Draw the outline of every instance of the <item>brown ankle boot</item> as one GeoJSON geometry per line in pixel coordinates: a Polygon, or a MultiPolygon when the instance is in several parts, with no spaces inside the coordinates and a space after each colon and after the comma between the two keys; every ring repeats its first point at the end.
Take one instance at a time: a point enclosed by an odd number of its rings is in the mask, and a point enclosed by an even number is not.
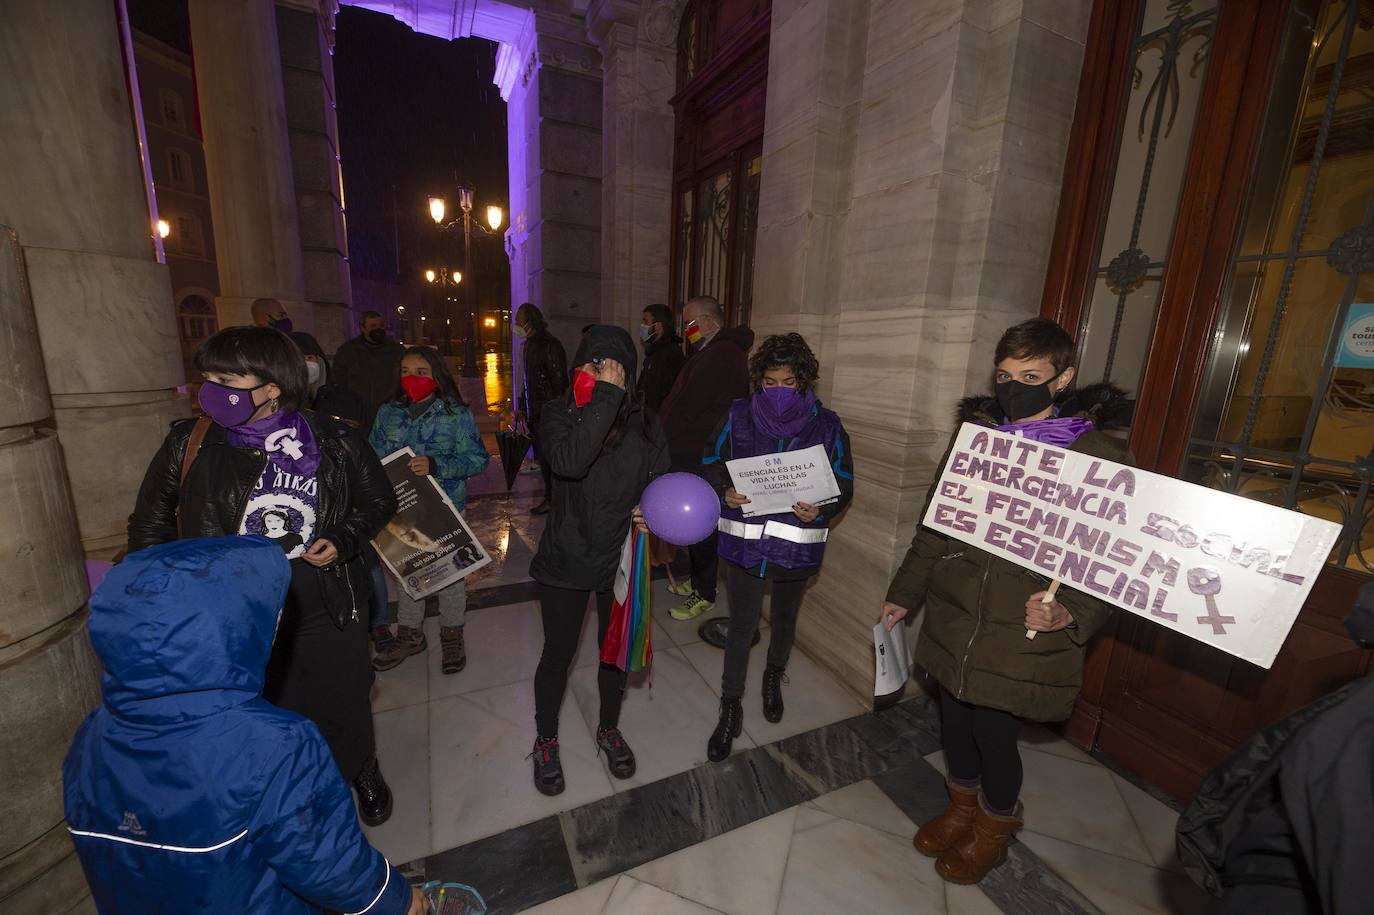
{"type": "Polygon", "coordinates": [[[946,779],[951,800],[949,805],[941,815],[923,825],[913,838],[913,844],[920,853],[929,857],[939,857],[963,837],[972,826],[978,804],[979,786],[965,787],[946,779]]]}
{"type": "Polygon", "coordinates": [[[1018,801],[1014,814],[1009,816],[995,814],[988,810],[985,800],[980,793],[972,827],[966,835],[942,855],[936,863],[937,873],[948,882],[967,885],[979,883],[991,870],[1005,861],[1010,837],[1023,827],[1023,806],[1018,801]]]}
{"type": "Polygon", "coordinates": [[[463,670],[466,664],[466,658],[463,626],[452,627],[440,626],[440,637],[442,650],[441,669],[443,674],[455,674],[463,670]]]}

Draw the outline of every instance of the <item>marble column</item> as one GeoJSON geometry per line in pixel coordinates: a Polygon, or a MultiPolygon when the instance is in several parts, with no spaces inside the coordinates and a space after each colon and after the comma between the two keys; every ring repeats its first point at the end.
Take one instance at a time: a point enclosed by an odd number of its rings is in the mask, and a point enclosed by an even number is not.
{"type": "Polygon", "coordinates": [[[192,42],[221,293],[215,302],[220,327],[251,323],[250,309],[253,299],[267,296],[281,301],[298,329],[314,332],[313,310],[306,298],[304,266],[275,8],[274,0],[189,0],[192,42]]]}
{"type": "Polygon", "coordinates": [[[603,66],[601,261],[602,282],[601,321],[627,327],[638,325],[644,305],[656,302],[667,303],[670,257],[674,113],[668,102],[675,90],[676,37],[682,0],[592,0],[587,13],[588,34],[601,50],[603,66]]]}
{"type": "Polygon", "coordinates": [[[992,348],[1003,327],[1038,312],[1090,7],[1090,0],[938,0],[914,5],[901,0],[774,0],[753,325],[760,334],[799,328],[823,360],[822,397],[842,415],[851,436],[856,465],[856,500],[831,536],[826,563],[799,624],[798,644],[864,696],[872,685],[871,629],[887,583],[907,548],[944,445],[954,428],[954,404],[964,393],[989,389],[992,348]]]}
{"type": "Polygon", "coordinates": [[[602,320],[601,195],[602,90],[600,53],[587,40],[584,20],[565,13],[528,11],[520,34],[498,63],[497,84],[508,103],[509,169],[511,220],[505,241],[512,265],[512,302],[532,301],[542,309],[552,331],[572,355],[584,325],[602,320]]]}
{"type": "Polygon", "coordinates": [[[352,293],[347,254],[332,55],[335,3],[330,0],[277,0],[276,20],[281,56],[285,103],[304,272],[304,292],[313,309],[316,335],[326,352],[332,354],[356,329],[349,317],[352,293]]]}
{"type": "Polygon", "coordinates": [[[56,428],[70,479],[83,546],[89,554],[108,555],[124,546],[127,515],[148,460],[171,420],[187,414],[187,404],[176,390],[184,381],[167,267],[155,260],[150,220],[113,6],[105,0],[77,0],[59,5],[38,0],[12,0],[0,20],[0,123],[23,142],[11,143],[0,176],[0,222],[15,227],[23,244],[56,428]]]}

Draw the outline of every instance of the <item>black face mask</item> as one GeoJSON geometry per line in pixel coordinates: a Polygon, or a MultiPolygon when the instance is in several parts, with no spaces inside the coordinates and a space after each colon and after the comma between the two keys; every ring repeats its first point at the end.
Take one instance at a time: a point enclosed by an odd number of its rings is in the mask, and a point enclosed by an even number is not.
{"type": "Polygon", "coordinates": [[[996,384],[995,388],[997,401],[1008,419],[1013,422],[1038,414],[1052,405],[1056,395],[1051,386],[1058,374],[1044,383],[1035,386],[1011,379],[996,384]]]}
{"type": "Polygon", "coordinates": [[[386,330],[383,328],[375,328],[365,334],[365,339],[374,344],[380,344],[384,342],[386,338],[386,330]]]}

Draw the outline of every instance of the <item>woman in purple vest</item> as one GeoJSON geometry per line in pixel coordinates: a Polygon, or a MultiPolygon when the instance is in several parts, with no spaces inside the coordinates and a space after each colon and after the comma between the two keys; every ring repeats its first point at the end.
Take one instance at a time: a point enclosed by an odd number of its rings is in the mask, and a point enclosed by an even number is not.
{"type": "Polygon", "coordinates": [[[770,643],[762,683],[763,715],[769,722],[781,721],[784,709],[781,686],[794,638],[797,617],[808,580],[819,572],[830,522],[848,504],[853,494],[853,470],[848,438],[837,414],[819,405],[814,388],[820,370],[816,356],[798,333],[767,337],[750,358],[751,396],[736,400],[707,448],[702,472],[724,498],[719,528],[719,556],[725,562],[730,624],[724,662],[719,723],[708,741],[708,758],[713,761],[725,760],[742,728],[742,705],[751,643],[759,624],[766,581],[772,582],[770,643]],[[751,501],[733,488],[725,461],[805,449],[818,445],[824,448],[840,490],[839,499],[821,507],[798,501],[788,513],[745,518],[742,507],[751,501]]]}

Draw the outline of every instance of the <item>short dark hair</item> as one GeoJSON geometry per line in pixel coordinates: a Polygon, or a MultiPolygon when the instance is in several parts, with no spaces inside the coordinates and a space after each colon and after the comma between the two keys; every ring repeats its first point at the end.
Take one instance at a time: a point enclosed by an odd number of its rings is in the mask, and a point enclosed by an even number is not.
{"type": "Polygon", "coordinates": [[[666,304],[655,303],[645,306],[643,312],[651,315],[653,321],[662,324],[666,333],[670,336],[675,336],[675,330],[672,310],[666,304]]]}
{"type": "MultiPolygon", "coordinates": [[[[467,406],[460,392],[456,382],[443,357],[431,346],[409,346],[403,351],[401,359],[414,355],[421,356],[427,363],[437,387],[437,391],[442,400],[460,406],[467,406]]],[[[398,386],[392,400],[403,403],[409,402],[409,397],[403,386],[398,386]]]]}
{"type": "Polygon", "coordinates": [[[813,388],[819,376],[819,362],[801,334],[790,333],[783,335],[773,335],[766,338],[758,347],[750,358],[749,365],[752,388],[761,389],[764,375],[769,370],[783,367],[791,369],[796,378],[798,391],[806,391],[813,388]]]}
{"type": "Polygon", "coordinates": [[[999,364],[1007,358],[1023,360],[1038,358],[1048,359],[1054,367],[1057,376],[1072,365],[1076,348],[1073,338],[1055,321],[1044,318],[1033,318],[1008,328],[997,342],[993,364],[999,364]]]}
{"type": "Polygon", "coordinates": [[[271,328],[252,326],[236,326],[220,330],[202,343],[194,357],[193,366],[201,372],[256,376],[260,381],[273,383],[280,388],[279,405],[283,411],[295,411],[308,402],[308,376],[304,357],[298,346],[285,334],[271,328]]]}
{"type": "Polygon", "coordinates": [[[359,324],[360,326],[371,318],[382,319],[382,315],[378,312],[374,310],[366,310],[361,313],[359,320],[359,324]]]}

